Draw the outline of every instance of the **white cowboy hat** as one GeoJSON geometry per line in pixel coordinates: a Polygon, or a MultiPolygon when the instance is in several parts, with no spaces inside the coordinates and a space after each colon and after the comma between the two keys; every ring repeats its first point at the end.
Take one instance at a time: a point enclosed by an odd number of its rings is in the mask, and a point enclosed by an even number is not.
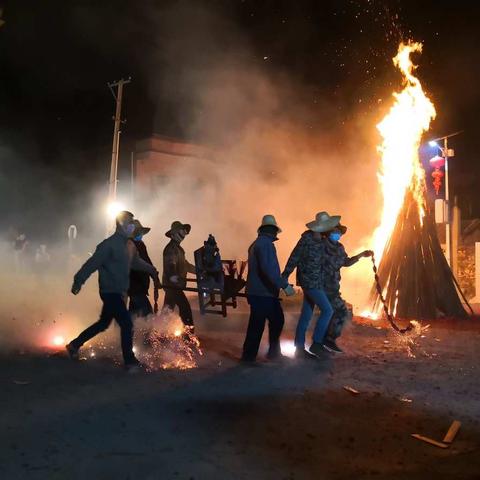
{"type": "Polygon", "coordinates": [[[338,226],[340,222],[341,216],[335,215],[337,216],[330,216],[327,212],[323,211],[316,214],[315,220],[306,224],[308,229],[314,232],[327,232],[338,226]]]}
{"type": "Polygon", "coordinates": [[[273,226],[277,228],[279,234],[282,231],[280,227],[278,225],[274,216],[270,214],[266,214],[268,215],[263,216],[261,225],[259,228],[259,229],[264,226],[273,226]]]}

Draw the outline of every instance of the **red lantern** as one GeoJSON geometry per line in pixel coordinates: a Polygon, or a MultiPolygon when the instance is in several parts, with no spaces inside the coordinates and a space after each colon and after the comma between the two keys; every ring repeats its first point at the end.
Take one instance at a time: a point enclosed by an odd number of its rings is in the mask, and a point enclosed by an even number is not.
{"type": "Polygon", "coordinates": [[[438,195],[442,184],[442,178],[444,177],[444,173],[439,169],[445,165],[445,159],[437,155],[429,160],[430,164],[436,169],[432,173],[433,181],[433,185],[435,189],[436,195],[438,195]]]}

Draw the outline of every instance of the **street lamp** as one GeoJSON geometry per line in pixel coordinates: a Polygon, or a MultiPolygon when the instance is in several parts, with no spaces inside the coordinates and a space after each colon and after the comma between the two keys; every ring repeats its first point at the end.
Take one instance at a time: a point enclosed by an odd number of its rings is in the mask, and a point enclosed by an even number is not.
{"type": "Polygon", "coordinates": [[[446,252],[445,256],[450,267],[452,266],[451,237],[450,211],[449,204],[449,179],[448,158],[454,156],[454,150],[448,148],[448,138],[458,135],[464,131],[459,131],[454,133],[428,141],[430,147],[439,149],[445,161],[444,167],[445,171],[445,211],[447,212],[446,219],[446,252]],[[436,142],[442,141],[443,139],[443,148],[436,142]]]}

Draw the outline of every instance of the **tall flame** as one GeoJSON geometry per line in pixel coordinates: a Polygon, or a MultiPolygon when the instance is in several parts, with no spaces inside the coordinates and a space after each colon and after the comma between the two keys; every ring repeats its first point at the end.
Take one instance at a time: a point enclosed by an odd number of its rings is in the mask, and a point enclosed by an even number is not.
{"type": "Polygon", "coordinates": [[[418,204],[421,222],[425,213],[425,173],[421,165],[418,152],[422,136],[429,128],[430,123],[436,116],[434,105],[425,94],[419,80],[414,75],[415,66],[412,62],[410,57],[413,52],[422,52],[422,44],[414,42],[400,43],[397,55],[393,59],[394,65],[399,68],[404,78],[404,87],[402,91],[393,93],[394,102],[388,113],[377,126],[383,140],[378,150],[381,154],[382,160],[379,178],[383,190],[384,203],[380,226],[374,231],[373,246],[376,257],[380,260],[386,244],[395,226],[396,220],[402,206],[407,189],[411,189],[418,204]]]}

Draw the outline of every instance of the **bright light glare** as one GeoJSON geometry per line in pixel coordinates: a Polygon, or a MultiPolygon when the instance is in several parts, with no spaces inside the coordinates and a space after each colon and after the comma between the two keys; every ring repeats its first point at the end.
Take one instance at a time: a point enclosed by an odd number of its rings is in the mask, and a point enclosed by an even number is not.
{"type": "Polygon", "coordinates": [[[282,354],[287,356],[290,357],[294,357],[295,351],[296,349],[293,341],[289,341],[283,340],[285,341],[281,341],[281,348],[282,354]]]}
{"type": "Polygon", "coordinates": [[[65,340],[63,336],[58,335],[53,338],[52,342],[54,346],[61,346],[65,344],[65,340]]]}
{"type": "Polygon", "coordinates": [[[174,336],[177,337],[178,337],[181,335],[182,331],[179,329],[178,329],[174,332],[174,336]]]}
{"type": "Polygon", "coordinates": [[[108,204],[107,209],[107,213],[110,218],[114,219],[121,211],[125,210],[125,209],[124,205],[118,202],[112,202],[108,204]]]}
{"type": "Polygon", "coordinates": [[[437,142],[432,140],[433,141],[430,141],[428,142],[429,146],[433,148],[434,147],[438,147],[438,146],[437,142]]]}

